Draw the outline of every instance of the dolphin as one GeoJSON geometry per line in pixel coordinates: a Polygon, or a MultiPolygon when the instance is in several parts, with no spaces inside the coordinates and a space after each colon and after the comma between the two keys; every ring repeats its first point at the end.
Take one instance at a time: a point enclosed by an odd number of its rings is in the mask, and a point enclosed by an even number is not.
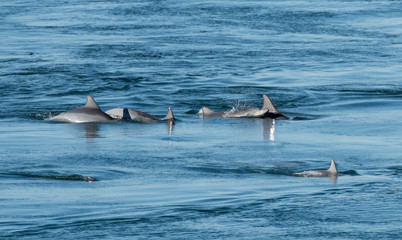
{"type": "Polygon", "coordinates": [[[267,95],[263,94],[263,106],[261,109],[254,107],[243,109],[234,109],[222,112],[216,112],[212,110],[207,107],[202,107],[198,113],[200,115],[204,117],[212,117],[235,118],[266,118],[282,120],[288,120],[289,118],[279,113],[267,95]]]}
{"type": "Polygon", "coordinates": [[[60,114],[56,116],[49,118],[49,120],[54,121],[66,122],[75,123],[102,122],[107,122],[113,120],[113,118],[108,115],[101,110],[98,105],[95,101],[92,96],[88,95],[87,96],[87,101],[85,105],[85,106],[66,112],[60,114]]]}
{"type": "Polygon", "coordinates": [[[327,170],[313,170],[294,173],[295,176],[308,177],[335,177],[335,179],[338,175],[337,167],[333,158],[331,158],[331,164],[329,169],[327,170]]]}
{"type": "Polygon", "coordinates": [[[147,113],[131,109],[125,108],[116,108],[106,111],[106,113],[113,117],[115,119],[131,120],[140,122],[145,123],[151,123],[163,121],[174,123],[175,120],[173,112],[169,106],[167,115],[165,117],[161,118],[156,117],[147,113]]]}

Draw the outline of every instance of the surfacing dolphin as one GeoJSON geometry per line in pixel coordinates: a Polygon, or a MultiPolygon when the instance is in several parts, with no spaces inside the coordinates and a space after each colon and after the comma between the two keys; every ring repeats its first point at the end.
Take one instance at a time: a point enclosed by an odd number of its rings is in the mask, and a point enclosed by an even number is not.
{"type": "Polygon", "coordinates": [[[101,110],[98,105],[93,98],[89,95],[87,95],[87,103],[83,107],[75,109],[71,111],[65,112],[58,115],[50,118],[49,120],[56,121],[73,123],[77,123],[100,122],[107,122],[113,120],[113,118],[108,115],[101,110]]]}
{"type": "Polygon", "coordinates": [[[170,123],[174,123],[175,120],[173,112],[170,107],[169,107],[167,115],[165,117],[161,118],[151,115],[147,113],[131,109],[125,108],[117,108],[106,111],[106,113],[115,119],[131,120],[134,121],[145,123],[151,123],[165,121],[170,123]]]}
{"type": "Polygon", "coordinates": [[[295,176],[306,177],[337,177],[338,175],[337,167],[333,158],[331,158],[331,164],[329,169],[327,170],[313,170],[294,173],[295,176]]]}
{"type": "Polygon", "coordinates": [[[254,107],[243,109],[234,109],[222,112],[216,112],[206,107],[202,107],[198,113],[200,115],[204,117],[212,117],[235,118],[268,118],[282,120],[288,120],[289,118],[279,113],[267,95],[263,94],[263,106],[261,109],[254,107]]]}

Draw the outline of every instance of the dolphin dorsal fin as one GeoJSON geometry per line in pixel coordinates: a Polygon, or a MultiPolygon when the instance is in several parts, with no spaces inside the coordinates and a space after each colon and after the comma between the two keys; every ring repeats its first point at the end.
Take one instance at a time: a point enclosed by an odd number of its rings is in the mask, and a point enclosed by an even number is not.
{"type": "Polygon", "coordinates": [[[88,95],[87,96],[87,102],[85,106],[83,107],[88,108],[95,108],[100,109],[98,105],[95,100],[94,100],[92,96],[88,95]]]}
{"type": "Polygon", "coordinates": [[[167,115],[162,119],[165,120],[169,120],[174,121],[175,117],[174,119],[174,116],[173,112],[169,106],[168,111],[167,115]]]}
{"type": "Polygon", "coordinates": [[[333,158],[331,158],[331,164],[329,169],[327,170],[330,172],[332,173],[330,174],[336,174],[336,176],[338,172],[337,169],[335,162],[333,158]]]}
{"type": "Polygon", "coordinates": [[[123,108],[123,115],[122,119],[127,120],[131,120],[131,117],[128,109],[127,108],[123,108]]]}
{"type": "Polygon", "coordinates": [[[262,110],[267,109],[268,109],[270,113],[279,113],[275,107],[272,102],[267,95],[263,94],[263,105],[262,110]]]}
{"type": "Polygon", "coordinates": [[[215,113],[216,112],[212,110],[207,107],[202,107],[201,111],[202,111],[203,114],[207,115],[215,113]]]}

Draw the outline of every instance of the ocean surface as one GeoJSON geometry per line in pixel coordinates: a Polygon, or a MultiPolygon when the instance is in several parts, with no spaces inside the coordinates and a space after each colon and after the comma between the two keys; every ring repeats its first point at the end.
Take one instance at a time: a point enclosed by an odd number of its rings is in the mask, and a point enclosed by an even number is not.
{"type": "Polygon", "coordinates": [[[402,232],[402,2],[389,0],[257,1],[238,0],[230,1],[101,1],[55,0],[33,1],[0,1],[0,239],[401,239],[402,232]],[[176,118],[175,125],[130,122],[71,124],[48,121],[49,117],[83,106],[89,93],[103,110],[125,107],[163,117],[171,106],[176,118]],[[197,113],[203,105],[217,111],[263,106],[262,94],[267,94],[281,113],[292,119],[288,121],[244,118],[202,118],[197,113]],[[339,173],[338,179],[293,176],[300,171],[329,168],[331,156],[335,159],[339,173]],[[99,181],[85,181],[87,175],[99,181]]]}

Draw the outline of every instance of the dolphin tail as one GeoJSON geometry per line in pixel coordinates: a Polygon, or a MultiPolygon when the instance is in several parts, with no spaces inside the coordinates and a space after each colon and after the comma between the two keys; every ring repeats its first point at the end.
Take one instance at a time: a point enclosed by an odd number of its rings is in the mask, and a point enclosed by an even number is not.
{"type": "Polygon", "coordinates": [[[262,110],[268,109],[270,113],[279,113],[268,96],[264,94],[263,95],[263,105],[262,110]]]}
{"type": "Polygon", "coordinates": [[[175,119],[174,116],[173,112],[169,106],[167,115],[163,118],[162,119],[162,120],[166,120],[169,121],[174,122],[175,119]]]}
{"type": "Polygon", "coordinates": [[[329,169],[328,170],[331,174],[336,175],[338,174],[337,168],[335,162],[333,158],[331,158],[331,164],[329,169]]]}
{"type": "Polygon", "coordinates": [[[98,105],[92,96],[88,95],[86,96],[87,98],[87,102],[84,107],[87,108],[91,108],[100,109],[98,105]]]}

